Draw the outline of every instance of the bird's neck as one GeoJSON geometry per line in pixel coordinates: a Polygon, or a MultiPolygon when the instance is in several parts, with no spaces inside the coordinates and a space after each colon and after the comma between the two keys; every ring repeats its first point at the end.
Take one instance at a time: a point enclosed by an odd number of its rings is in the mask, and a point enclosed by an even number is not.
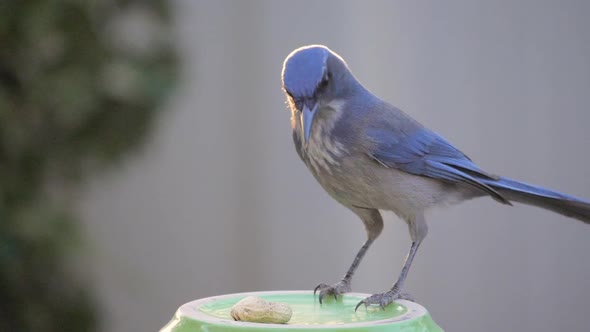
{"type": "MultiPolygon", "coordinates": [[[[301,146],[301,157],[312,171],[316,173],[324,172],[333,173],[333,167],[338,166],[340,160],[346,153],[344,146],[340,140],[332,134],[334,130],[340,120],[345,103],[343,100],[337,99],[320,108],[311,128],[309,140],[305,146],[301,146]]],[[[298,137],[301,143],[301,130],[297,130],[298,137]]]]}

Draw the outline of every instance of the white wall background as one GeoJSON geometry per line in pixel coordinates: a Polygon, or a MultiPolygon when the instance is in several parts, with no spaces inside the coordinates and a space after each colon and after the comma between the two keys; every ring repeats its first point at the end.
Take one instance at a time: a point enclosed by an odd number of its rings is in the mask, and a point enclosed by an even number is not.
{"type": "MultiPolygon", "coordinates": [[[[299,161],[291,142],[289,117],[280,88],[280,71],[283,59],[293,48],[312,43],[324,43],[343,56],[359,79],[373,92],[403,109],[454,143],[486,170],[584,197],[590,198],[590,109],[590,1],[204,1],[176,0],[177,40],[185,64],[182,83],[147,147],[116,170],[96,176],[88,184],[78,206],[91,242],[88,265],[105,311],[104,331],[155,331],[164,325],[180,304],[201,297],[234,292],[285,289],[311,289],[320,282],[336,282],[342,276],[365,237],[362,225],[350,212],[329,198],[299,161]]],[[[410,272],[407,288],[431,313],[435,320],[448,331],[587,331],[590,290],[590,226],[542,210],[522,206],[506,207],[482,198],[447,210],[436,211],[430,215],[430,232],[410,272]]],[[[390,214],[383,233],[361,265],[352,286],[355,291],[370,293],[386,291],[397,276],[410,243],[405,225],[390,214]]]]}

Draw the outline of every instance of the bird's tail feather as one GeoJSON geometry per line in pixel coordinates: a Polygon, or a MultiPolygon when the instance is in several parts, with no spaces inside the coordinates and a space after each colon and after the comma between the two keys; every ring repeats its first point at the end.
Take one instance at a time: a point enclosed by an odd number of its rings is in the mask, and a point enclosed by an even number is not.
{"type": "Polygon", "coordinates": [[[503,196],[509,200],[550,210],[563,215],[580,220],[580,221],[590,224],[590,202],[583,200],[579,198],[550,190],[540,187],[531,185],[506,178],[500,178],[496,180],[483,180],[482,182],[497,190],[503,196]]]}

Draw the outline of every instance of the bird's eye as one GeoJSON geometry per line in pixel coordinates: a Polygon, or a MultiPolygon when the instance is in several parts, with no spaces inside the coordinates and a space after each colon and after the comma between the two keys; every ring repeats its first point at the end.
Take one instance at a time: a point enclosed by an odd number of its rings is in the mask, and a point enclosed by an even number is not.
{"type": "Polygon", "coordinates": [[[324,76],[322,80],[318,86],[319,89],[324,89],[328,86],[330,78],[331,78],[331,74],[329,72],[328,74],[324,76]]]}

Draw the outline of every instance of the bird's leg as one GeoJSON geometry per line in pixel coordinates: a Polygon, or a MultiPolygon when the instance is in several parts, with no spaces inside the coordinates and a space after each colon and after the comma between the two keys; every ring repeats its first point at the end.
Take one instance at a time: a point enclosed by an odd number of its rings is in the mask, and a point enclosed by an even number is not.
{"type": "Polygon", "coordinates": [[[405,281],[415,255],[421,243],[427,232],[427,227],[423,217],[408,221],[411,236],[413,241],[408,254],[405,260],[404,265],[397,280],[389,291],[379,294],[375,294],[359,302],[355,308],[355,312],[363,303],[367,307],[368,305],[375,304],[383,308],[397,299],[402,299],[414,301],[410,294],[401,292],[405,281]]]}
{"type": "Polygon", "coordinates": [[[360,249],[356,255],[354,260],[343,279],[337,283],[333,285],[328,285],[324,283],[319,284],[314,290],[314,296],[319,290],[319,301],[321,305],[324,297],[329,295],[333,295],[336,300],[339,295],[351,291],[351,280],[357,267],[372,243],[374,239],[368,239],[363,245],[360,249]]]}
{"type": "Polygon", "coordinates": [[[379,294],[375,294],[359,302],[355,308],[355,312],[363,303],[366,306],[373,304],[377,304],[383,308],[395,300],[400,299],[404,299],[408,300],[413,301],[413,299],[409,294],[401,292],[403,285],[411,265],[416,252],[419,246],[420,242],[413,242],[401,272],[397,280],[393,286],[390,290],[384,293],[379,294]]]}
{"type": "Polygon", "coordinates": [[[383,227],[383,223],[379,210],[354,207],[352,209],[362,220],[365,226],[367,232],[368,238],[357,253],[352,264],[349,268],[343,279],[334,285],[330,285],[322,283],[317,286],[314,290],[314,296],[319,290],[319,299],[320,305],[326,296],[333,295],[336,300],[339,295],[351,291],[351,280],[360,262],[368,250],[368,249],[381,232],[383,227]]]}

